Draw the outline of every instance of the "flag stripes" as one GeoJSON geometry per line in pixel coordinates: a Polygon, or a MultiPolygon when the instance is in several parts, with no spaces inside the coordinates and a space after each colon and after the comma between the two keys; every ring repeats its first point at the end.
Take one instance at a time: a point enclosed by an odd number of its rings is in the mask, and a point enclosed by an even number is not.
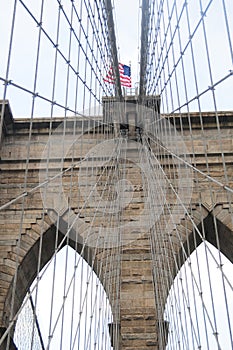
{"type": "MultiPolygon", "coordinates": [[[[131,67],[123,64],[121,63],[119,63],[119,67],[120,81],[121,85],[127,87],[131,88],[132,87],[131,76],[131,67]]],[[[115,78],[114,74],[113,67],[111,66],[106,76],[106,78],[104,78],[104,81],[112,84],[115,84],[115,78]]]]}

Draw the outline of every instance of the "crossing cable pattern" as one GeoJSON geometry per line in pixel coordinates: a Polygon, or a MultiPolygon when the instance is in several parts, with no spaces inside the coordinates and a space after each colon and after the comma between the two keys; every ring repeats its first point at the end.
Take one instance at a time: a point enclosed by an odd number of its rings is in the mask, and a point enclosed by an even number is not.
{"type": "MultiPolygon", "coordinates": [[[[110,1],[39,1],[33,5],[21,0],[16,0],[1,8],[10,12],[9,21],[4,22],[10,34],[8,55],[0,79],[5,84],[2,93],[3,100],[10,99],[23,108],[21,113],[30,117],[28,128],[24,125],[27,134],[27,142],[19,142],[21,172],[16,182],[13,165],[10,176],[6,173],[2,175],[3,188],[9,190],[9,197],[2,197],[1,208],[2,218],[7,213],[17,224],[13,282],[7,304],[6,329],[0,341],[9,350],[13,329],[16,322],[15,341],[19,349],[55,349],[60,348],[111,349],[108,324],[115,350],[124,347],[125,329],[119,327],[124,307],[121,270],[127,255],[125,247],[137,250],[135,242],[139,241],[144,252],[149,248],[153,277],[153,306],[156,317],[153,330],[145,331],[147,339],[156,340],[159,349],[178,349],[214,348],[222,349],[232,347],[232,317],[230,313],[232,296],[232,281],[225,269],[226,261],[221,250],[232,260],[232,252],[223,244],[222,235],[232,229],[232,148],[229,142],[231,129],[227,113],[219,112],[220,106],[227,110],[226,86],[232,83],[232,28],[229,16],[233,7],[229,1],[143,1],[141,45],[140,94],[139,100],[146,104],[145,97],[151,95],[151,108],[137,106],[138,120],[126,129],[123,111],[130,107],[125,103],[118,103],[121,92],[119,81],[117,56],[110,1]],[[23,295],[19,295],[18,284],[23,247],[37,240],[38,254],[32,269],[36,279],[23,295]],[[212,27],[217,12],[220,37],[218,44],[226,54],[224,64],[212,63],[215,57],[208,25],[212,27]],[[47,129],[50,141],[44,139],[43,131],[36,136],[36,119],[41,113],[50,117],[47,129]],[[18,35],[27,36],[30,32],[34,39],[25,51],[17,47],[18,35]],[[104,83],[103,79],[110,65],[114,67],[116,78],[116,87],[104,83]],[[15,62],[28,57],[32,62],[21,76],[15,62]],[[39,179],[34,177],[32,159],[40,160],[39,179]],[[38,157],[33,146],[37,136],[43,145],[38,157]],[[45,233],[52,221],[52,240],[48,242],[45,233]],[[27,26],[21,35],[19,24],[22,14],[27,26]],[[31,228],[26,225],[33,214],[37,222],[31,228]],[[101,113],[102,96],[106,96],[103,108],[104,119],[98,117],[101,113]],[[47,244],[53,247],[47,257],[44,248],[47,244]],[[161,115],[157,109],[158,94],[161,99],[161,115]],[[222,300],[220,316],[216,300],[222,300]],[[17,189],[11,197],[12,182],[17,189]],[[23,185],[18,189],[17,182],[20,178],[23,185]],[[60,127],[56,117],[62,115],[60,127]],[[32,212],[36,202],[38,211],[32,212]],[[215,269],[220,273],[217,280],[215,269]],[[146,17],[148,28],[144,28],[146,17]],[[26,338],[24,322],[28,333],[26,338]],[[223,87],[224,96],[220,94],[223,87]]],[[[142,300],[128,300],[132,314],[142,300]]],[[[3,149],[3,160],[10,156],[3,149]]],[[[10,157],[11,162],[18,158],[16,153],[10,157]]],[[[141,276],[143,281],[149,281],[148,276],[141,276]]],[[[2,115],[6,106],[3,102],[2,115]]],[[[142,317],[147,318],[146,310],[142,317]]]]}
{"type": "MultiPolygon", "coordinates": [[[[164,309],[164,296],[170,291],[166,306],[165,316],[169,326],[169,336],[167,340],[162,322],[160,328],[161,339],[165,339],[168,349],[181,348],[189,349],[214,347],[221,349],[232,347],[232,319],[230,315],[232,288],[232,281],[226,276],[224,267],[227,262],[221,254],[224,250],[222,241],[223,235],[219,221],[232,228],[232,144],[224,132],[231,119],[227,119],[227,112],[223,113],[218,111],[232,109],[228,89],[233,87],[232,72],[232,20],[229,15],[233,8],[230,1],[158,1],[150,1],[149,7],[150,11],[146,77],[142,82],[146,95],[161,95],[161,120],[165,118],[176,127],[177,137],[177,147],[173,144],[173,150],[152,137],[151,142],[156,143],[156,154],[163,169],[167,184],[177,199],[184,212],[183,219],[179,222],[171,211],[172,207],[171,197],[165,203],[167,215],[174,224],[172,231],[161,240],[164,230],[163,219],[157,222],[152,237],[154,256],[154,262],[159,251],[168,257],[172,254],[173,258],[155,264],[154,275],[155,285],[162,282],[165,288],[156,295],[158,311],[164,309]],[[183,190],[192,192],[192,205],[180,199],[174,170],[182,167],[192,169],[193,186],[183,190]],[[222,299],[222,311],[221,316],[215,302],[220,294],[222,299]],[[179,149],[180,136],[189,149],[185,150],[179,149]],[[180,243],[181,255],[177,255],[176,239],[180,243]],[[171,281],[174,277],[174,263],[177,276],[171,289],[171,281]],[[219,270],[219,278],[213,272],[214,266],[219,270]],[[212,123],[209,115],[206,111],[213,111],[212,123]],[[184,244],[183,235],[185,233],[188,244],[184,244]],[[169,277],[162,273],[164,269],[169,272],[169,277]],[[210,239],[210,230],[213,231],[214,239],[210,239]],[[166,159],[169,159],[169,173],[167,169],[166,159]],[[217,197],[216,193],[222,193],[220,201],[217,197]],[[219,287],[218,294],[214,288],[217,283],[219,287]],[[216,252],[208,243],[215,244],[216,252]],[[171,242],[166,246],[166,240],[171,242]],[[226,209],[224,215],[223,205],[226,209]]],[[[159,120],[154,123],[156,129],[160,129],[155,123],[161,123],[161,131],[165,137],[169,137],[168,127],[159,120]]],[[[226,254],[232,262],[232,253],[226,254]]]]}
{"type": "MultiPolygon", "coordinates": [[[[82,113],[84,96],[90,96],[91,101],[101,102],[101,94],[103,90],[105,95],[113,94],[112,87],[104,83],[103,78],[111,65],[112,54],[110,50],[111,44],[109,40],[107,18],[107,11],[102,3],[86,1],[77,5],[72,2],[60,2],[50,5],[42,2],[41,5],[36,4],[32,8],[25,2],[20,0],[13,3],[15,8],[11,9],[12,3],[4,8],[2,13],[13,17],[11,22],[3,21],[2,36],[7,38],[3,42],[7,51],[9,46],[9,55],[4,58],[1,73],[1,80],[5,85],[2,98],[12,97],[23,99],[31,95],[35,99],[45,103],[47,113],[57,107],[57,113],[63,114],[63,111],[76,114],[82,113]],[[18,45],[17,41],[28,36],[29,41],[26,52],[18,45]],[[46,61],[48,72],[46,86],[42,69],[46,61]],[[17,73],[17,62],[22,63],[22,73],[17,73]],[[36,83],[31,84],[30,73],[37,78],[36,83]],[[77,97],[77,85],[82,86],[82,93],[77,97]],[[58,87],[62,81],[64,89],[61,93],[58,87]],[[25,25],[21,27],[20,18],[25,19],[25,25]],[[68,85],[63,83],[68,79],[68,85]],[[25,58],[27,65],[23,64],[25,58]],[[57,13],[56,17],[51,15],[57,13]],[[38,42],[37,49],[35,42],[38,42]],[[31,32],[30,37],[27,32],[31,32]]],[[[84,107],[89,108],[86,101],[84,107]]],[[[22,115],[28,111],[21,111],[22,115]]]]}
{"type": "MultiPolygon", "coordinates": [[[[41,189],[58,177],[68,178],[67,190],[71,199],[78,168],[87,151],[82,143],[85,137],[84,143],[88,142],[89,136],[91,146],[103,142],[103,138],[99,139],[99,129],[103,130],[103,121],[95,118],[101,114],[102,96],[115,96],[115,87],[105,83],[103,79],[111,66],[118,68],[118,64],[112,61],[114,49],[113,36],[109,35],[110,27],[111,6],[109,1],[58,1],[50,2],[40,1],[30,4],[26,1],[17,1],[1,4],[2,22],[3,26],[1,32],[5,55],[2,61],[0,78],[4,85],[1,91],[3,101],[9,100],[13,102],[11,106],[16,109],[21,116],[30,116],[27,142],[18,144],[23,156],[22,166],[23,172],[19,177],[24,185],[13,199],[2,203],[1,212],[3,218],[6,212],[17,220],[15,271],[7,315],[8,326],[0,341],[6,349],[10,348],[12,332],[18,317],[22,320],[17,323],[15,338],[18,348],[25,349],[69,347],[74,348],[111,348],[108,326],[112,321],[109,299],[113,293],[112,286],[117,285],[119,278],[116,265],[113,277],[105,277],[113,267],[116,254],[111,248],[102,263],[97,261],[97,246],[92,253],[92,258],[85,252],[87,244],[85,242],[80,252],[78,240],[72,241],[74,250],[80,253],[79,257],[67,248],[61,248],[70,242],[69,236],[72,229],[72,222],[68,224],[68,229],[64,237],[60,239],[61,227],[57,225],[54,234],[53,251],[48,265],[41,271],[45,261],[42,253],[45,240],[43,234],[46,227],[47,208],[39,203],[41,223],[39,231],[39,245],[34,274],[38,275],[21,306],[17,304],[16,298],[17,284],[20,277],[17,272],[22,258],[20,254],[25,223],[31,211],[28,201],[39,194],[41,189]],[[60,149],[49,143],[40,166],[45,173],[45,183],[32,183],[30,158],[35,156],[39,160],[43,155],[43,151],[33,156],[34,128],[37,117],[43,115],[50,116],[48,134],[51,138],[57,123],[55,116],[60,115],[60,128],[56,131],[59,136],[60,149]],[[65,153],[63,143],[70,134],[81,141],[78,147],[78,161],[74,149],[69,152],[73,164],[64,170],[65,153]],[[57,158],[61,169],[50,179],[53,167],[53,157],[57,158]],[[44,299],[45,290],[48,291],[47,305],[40,318],[38,314],[44,299]],[[66,118],[74,115],[72,129],[67,129],[66,118]],[[49,282],[42,286],[48,277],[42,278],[46,273],[50,276],[49,282]],[[96,271],[101,279],[101,283],[94,273],[94,264],[96,271]],[[89,262],[90,268],[86,266],[83,257],[89,262]],[[69,333],[64,322],[69,322],[69,333]],[[108,292],[108,297],[103,289],[102,283],[108,292]],[[28,334],[21,335],[25,332],[25,321],[28,334]],[[91,125],[90,116],[95,117],[91,125]],[[62,297],[61,305],[56,302],[62,297]],[[70,266],[73,271],[69,276],[70,266]],[[57,259],[58,252],[62,257],[57,259]],[[63,295],[59,294],[63,288],[63,295]],[[31,309],[31,300],[34,305],[31,309]]],[[[5,109],[8,102],[3,102],[1,112],[1,130],[3,130],[5,109]]],[[[109,129],[104,127],[104,137],[108,139],[109,129]]],[[[63,189],[60,184],[57,190],[62,197],[63,189]]],[[[54,221],[59,221],[60,213],[56,212],[54,221]]],[[[117,313],[117,302],[114,302],[114,317],[117,313]]],[[[116,169],[114,163],[109,169],[116,169]]],[[[3,188],[5,183],[3,175],[3,188]]]]}

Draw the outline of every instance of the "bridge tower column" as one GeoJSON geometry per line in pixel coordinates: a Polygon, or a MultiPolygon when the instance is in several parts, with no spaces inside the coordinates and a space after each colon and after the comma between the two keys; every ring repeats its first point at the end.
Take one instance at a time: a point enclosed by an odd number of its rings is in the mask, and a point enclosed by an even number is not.
{"type": "Polygon", "coordinates": [[[122,350],[138,349],[142,350],[147,349],[158,349],[158,324],[155,301],[154,283],[152,273],[152,263],[150,239],[147,234],[143,238],[129,245],[122,248],[121,275],[120,306],[120,324],[122,343],[122,350]]]}
{"type": "MultiPolygon", "coordinates": [[[[139,224],[139,218],[145,209],[146,189],[143,170],[149,164],[145,163],[140,169],[140,162],[144,162],[143,157],[140,152],[144,153],[148,145],[143,143],[143,134],[147,118],[155,118],[159,113],[159,109],[160,101],[159,96],[148,96],[142,101],[136,96],[124,96],[124,101],[118,101],[117,99],[106,97],[103,98],[103,112],[104,122],[108,125],[113,125],[114,133],[114,138],[123,137],[125,146],[122,146],[122,154],[125,158],[124,162],[119,164],[121,174],[125,173],[126,179],[130,181],[132,185],[138,187],[140,183],[142,188],[136,188],[132,198],[128,206],[125,206],[120,215],[120,219],[119,227],[123,227],[120,233],[122,242],[120,260],[119,306],[118,327],[112,328],[111,334],[113,341],[114,349],[118,350],[149,349],[161,349],[162,343],[166,344],[166,339],[158,341],[159,325],[163,324],[163,310],[161,310],[159,316],[156,310],[156,305],[155,290],[159,290],[159,285],[155,285],[153,277],[153,262],[151,243],[150,231],[139,224]],[[129,222],[135,222],[135,227],[133,225],[126,229],[129,222]]],[[[142,215],[150,216],[147,211],[142,215]]]]}

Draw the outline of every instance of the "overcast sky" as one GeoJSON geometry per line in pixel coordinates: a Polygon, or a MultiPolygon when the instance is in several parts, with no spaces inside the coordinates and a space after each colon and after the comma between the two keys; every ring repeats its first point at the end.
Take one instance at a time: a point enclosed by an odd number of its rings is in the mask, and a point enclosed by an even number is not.
{"type": "Polygon", "coordinates": [[[119,52],[119,61],[127,65],[131,63],[132,69],[132,84],[133,88],[138,81],[139,75],[139,63],[138,65],[140,59],[139,55],[140,39],[140,22],[141,10],[139,7],[141,0],[114,0],[113,2],[116,15],[116,33],[118,42],[119,52]]]}
{"type": "MultiPolygon", "coordinates": [[[[14,38],[12,47],[10,73],[9,78],[15,83],[29,89],[33,89],[33,83],[38,30],[30,17],[18,1],[14,38]]],[[[139,7],[140,0],[113,0],[114,14],[119,59],[123,64],[132,64],[132,79],[133,87],[138,84],[139,74],[140,21],[141,11],[139,7]]],[[[224,77],[233,69],[228,40],[223,8],[221,0],[213,0],[207,13],[205,24],[208,42],[213,80],[215,82],[224,77]]],[[[54,49],[47,39],[43,38],[42,42],[37,85],[37,91],[43,96],[51,98],[52,82],[52,74],[54,62],[54,49]]],[[[0,61],[0,76],[5,78],[13,7],[14,0],[0,0],[0,40],[1,44],[0,61]]],[[[200,26],[193,40],[193,47],[195,56],[199,93],[211,86],[204,44],[203,32],[200,26]]],[[[12,106],[14,116],[30,116],[31,100],[31,95],[9,85],[7,95],[12,106]]],[[[233,76],[220,84],[215,90],[218,110],[232,110],[233,76]]],[[[45,1],[43,25],[53,39],[56,35],[57,0],[45,1]]],[[[192,63],[189,48],[184,56],[184,64],[186,73],[188,100],[196,95],[192,63]]],[[[59,61],[57,78],[56,101],[64,105],[66,64],[59,61]]],[[[200,8],[199,1],[188,2],[191,30],[192,32],[200,17],[200,8]]],[[[34,112],[34,116],[49,116],[51,105],[41,100],[37,104],[34,112]]],[[[177,68],[177,75],[179,82],[180,105],[186,100],[181,67],[180,63],[177,68]]],[[[201,96],[202,110],[214,110],[211,92],[201,96]]],[[[233,36],[233,18],[228,14],[233,13],[233,1],[225,0],[228,16],[230,35],[233,36]]],[[[38,19],[40,7],[40,1],[24,1],[38,19]]],[[[74,79],[70,77],[69,107],[74,108],[74,99],[75,83],[74,79]]],[[[60,36],[60,48],[67,53],[67,41],[68,29],[64,26],[63,35],[60,36]]],[[[183,15],[181,38],[184,47],[188,39],[187,24],[183,15]]],[[[172,82],[174,108],[178,107],[174,78],[172,82]]],[[[54,115],[64,115],[63,109],[55,108],[54,115]]],[[[180,51],[175,38],[175,56],[179,57],[180,51]]],[[[193,110],[197,110],[198,106],[195,102],[189,106],[193,110]]],[[[82,99],[82,93],[79,92],[80,98],[79,111],[81,111],[82,99]]],[[[171,53],[169,58],[170,70],[173,64],[171,53]]],[[[3,97],[3,86],[1,82],[0,87],[0,96],[3,97]]],[[[183,3],[183,1],[177,1],[178,11],[183,3]]],[[[203,7],[207,6],[208,1],[202,1],[203,7]]],[[[172,21],[173,31],[176,26],[172,21]]],[[[63,0],[64,4],[69,3],[63,0]]]]}
{"type": "MultiPolygon", "coordinates": [[[[18,1],[11,54],[9,77],[13,82],[27,89],[32,90],[35,72],[35,66],[38,35],[38,28],[23,7],[18,1]]],[[[114,5],[114,15],[119,59],[123,64],[132,64],[132,76],[133,88],[138,79],[138,63],[139,59],[138,55],[139,35],[139,0],[115,0],[114,5]]],[[[42,35],[37,83],[37,91],[43,96],[51,98],[52,82],[54,63],[54,49],[47,39],[42,35]]],[[[13,9],[14,1],[0,0],[0,40],[1,44],[0,61],[0,76],[5,78],[6,72],[13,9]]],[[[30,116],[31,100],[31,95],[8,85],[7,97],[10,101],[12,108],[15,117],[22,116],[30,116]]],[[[54,41],[56,41],[57,9],[57,0],[51,0],[44,3],[44,9],[43,26],[54,41]]],[[[56,82],[57,86],[55,98],[58,103],[64,104],[65,85],[67,68],[66,64],[59,60],[58,62],[56,82]]],[[[67,56],[68,48],[68,39],[69,33],[67,25],[64,20],[61,23],[63,30],[59,37],[59,47],[63,53],[67,56]]],[[[35,107],[34,116],[49,116],[51,105],[39,99],[39,103],[35,107]]],[[[37,19],[39,18],[40,8],[40,1],[34,1],[32,3],[26,0],[25,3],[29,8],[37,19]]],[[[72,109],[75,98],[71,91],[75,91],[75,82],[70,74],[70,101],[69,105],[72,109]]],[[[61,115],[65,112],[55,107],[54,115],[61,115]]],[[[78,109],[80,112],[82,103],[82,88],[79,92],[80,98],[80,102],[78,109]]],[[[77,56],[77,49],[71,58],[76,64],[77,56]]],[[[3,97],[4,88],[1,82],[0,87],[0,96],[3,97]]],[[[62,1],[64,5],[70,1],[62,1]]],[[[68,14],[71,9],[67,9],[68,14]]]]}

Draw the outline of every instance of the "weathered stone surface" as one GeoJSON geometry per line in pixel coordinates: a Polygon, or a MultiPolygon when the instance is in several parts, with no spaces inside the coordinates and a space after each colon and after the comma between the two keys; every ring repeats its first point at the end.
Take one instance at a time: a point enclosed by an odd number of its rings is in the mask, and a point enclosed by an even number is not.
{"type": "MultiPolygon", "coordinates": [[[[168,233],[167,226],[169,214],[165,209],[160,219],[149,233],[138,229],[132,230],[124,229],[120,258],[118,249],[108,246],[97,249],[94,259],[92,247],[84,253],[86,260],[93,265],[107,292],[114,311],[114,304],[117,298],[116,294],[119,288],[120,304],[114,315],[115,319],[120,325],[121,341],[118,350],[135,350],[158,349],[159,344],[165,346],[166,339],[158,339],[158,322],[163,322],[163,310],[169,290],[176,272],[173,256],[174,251],[181,266],[183,260],[180,254],[180,243],[177,231],[189,254],[194,248],[194,238],[193,230],[194,224],[202,230],[201,222],[205,227],[207,239],[216,244],[211,229],[213,225],[213,216],[217,221],[220,236],[220,245],[227,256],[232,260],[233,243],[232,232],[233,228],[231,199],[223,188],[210,182],[198,173],[193,178],[194,186],[191,200],[189,216],[183,215],[181,219],[178,210],[176,215],[176,199],[172,191],[167,190],[167,199],[174,208],[174,220],[168,233]],[[156,256],[152,255],[151,244],[152,234],[155,238],[155,248],[156,256]],[[157,305],[155,293],[160,294],[161,305],[157,305]],[[157,272],[156,285],[153,278],[153,271],[157,272]],[[115,283],[119,276],[119,286],[115,283]],[[163,285],[165,279],[168,285],[163,285]]],[[[46,160],[43,153],[49,134],[49,119],[44,118],[33,121],[30,150],[30,163],[26,163],[29,126],[29,119],[15,119],[12,127],[5,131],[1,152],[1,191],[0,204],[5,205],[12,199],[12,203],[0,212],[0,326],[5,330],[9,321],[9,309],[13,280],[17,266],[19,267],[18,288],[15,306],[16,312],[36,272],[38,257],[39,241],[43,236],[43,256],[40,267],[44,266],[54,252],[55,242],[62,245],[63,235],[57,232],[54,226],[51,214],[43,205],[40,190],[30,193],[39,183],[39,168],[46,168],[46,160]],[[14,200],[24,192],[26,195],[14,200]],[[27,172],[27,181],[25,187],[25,176],[27,172]],[[44,158],[40,164],[42,154],[44,158]]],[[[228,186],[233,186],[233,113],[219,113],[220,126],[224,124],[221,136],[222,144],[216,142],[217,135],[213,128],[215,120],[210,112],[203,115],[205,130],[205,145],[203,141],[198,114],[190,114],[193,130],[193,139],[190,139],[188,124],[185,128],[186,115],[181,115],[183,122],[183,138],[188,149],[195,153],[195,158],[190,155],[194,165],[206,173],[206,155],[210,174],[221,182],[225,183],[222,152],[225,152],[224,163],[229,181],[228,186]]],[[[96,206],[92,203],[83,207],[84,203],[81,185],[79,183],[80,167],[75,167],[72,172],[72,187],[69,172],[63,178],[63,188],[68,197],[75,214],[81,213],[80,218],[84,223],[79,225],[80,241],[77,246],[70,238],[69,244],[80,252],[82,248],[81,238],[85,238],[86,227],[90,222],[95,227],[108,227],[109,223],[100,215],[94,215],[96,206]]],[[[134,186],[132,200],[122,213],[121,222],[137,222],[138,217],[143,210],[145,201],[141,178],[137,169],[129,162],[124,166],[134,186]]],[[[86,153],[103,135],[100,128],[93,133],[83,136],[83,149],[75,148],[75,159],[68,153],[64,163],[64,169],[70,166],[72,162],[78,162],[86,153]]],[[[51,203],[51,207],[55,206],[54,218],[60,213],[61,224],[67,227],[66,207],[59,207],[59,196],[56,201],[51,203]]],[[[169,166],[169,158],[163,157],[160,162],[163,167],[174,179],[174,186],[177,185],[175,168],[169,166]]],[[[103,175],[100,168],[96,175],[102,182],[97,190],[101,191],[108,178],[108,171],[103,175]]],[[[60,168],[55,158],[49,165],[56,171],[60,168]]],[[[55,118],[52,127],[54,131],[62,119],[55,118]]],[[[178,131],[180,127],[179,118],[172,120],[178,131]]],[[[117,225],[119,218],[116,214],[112,224],[117,225]]],[[[108,181],[110,186],[114,183],[114,178],[108,181]]],[[[91,239],[96,242],[95,231],[91,239]]],[[[72,119],[70,119],[70,130],[72,131],[72,119]]],[[[87,176],[90,169],[87,165],[87,176]]],[[[93,165],[98,165],[97,159],[93,165]]]]}

